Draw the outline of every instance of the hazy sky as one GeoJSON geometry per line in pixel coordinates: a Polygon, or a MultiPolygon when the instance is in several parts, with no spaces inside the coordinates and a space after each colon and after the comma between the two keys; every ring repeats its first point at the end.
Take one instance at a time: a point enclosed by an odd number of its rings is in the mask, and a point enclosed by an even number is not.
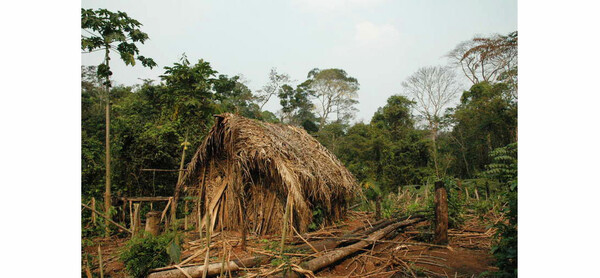
{"type": "MultiPolygon", "coordinates": [[[[221,74],[234,75],[241,74],[249,81],[248,86],[255,92],[267,82],[269,70],[273,67],[291,76],[298,83],[306,79],[307,72],[314,68],[342,68],[360,82],[357,120],[369,120],[378,107],[383,106],[390,95],[402,93],[401,82],[420,67],[448,64],[443,56],[457,44],[478,34],[485,35],[496,33],[506,34],[517,29],[517,0],[434,1],[428,0],[399,1],[385,0],[363,0],[213,1],[193,0],[99,1],[83,0],[82,8],[104,8],[114,11],[123,11],[143,24],[142,29],[151,39],[139,48],[142,55],[153,58],[160,66],[151,70],[139,66],[127,67],[114,56],[112,66],[115,82],[130,85],[141,83],[140,79],[156,79],[164,72],[163,67],[176,63],[184,51],[192,64],[201,58],[207,61],[221,74]]],[[[101,63],[102,53],[82,54],[82,65],[95,65],[101,63]]],[[[279,109],[278,99],[273,99],[264,107],[273,112],[279,109]]]]}

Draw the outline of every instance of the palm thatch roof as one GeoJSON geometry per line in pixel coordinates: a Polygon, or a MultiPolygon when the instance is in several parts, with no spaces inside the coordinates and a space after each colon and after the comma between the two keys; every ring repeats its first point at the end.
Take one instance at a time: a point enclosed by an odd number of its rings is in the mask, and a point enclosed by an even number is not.
{"type": "Polygon", "coordinates": [[[313,218],[313,210],[321,210],[325,225],[338,220],[343,216],[349,202],[358,191],[358,186],[353,176],[336,157],[303,129],[294,126],[266,123],[227,113],[216,116],[215,124],[189,163],[183,181],[187,196],[198,196],[197,210],[204,218],[210,211],[212,220],[211,229],[218,225],[227,229],[239,229],[244,224],[252,231],[262,234],[280,232],[286,203],[291,205],[290,218],[295,228],[300,231],[306,231],[313,218]]]}

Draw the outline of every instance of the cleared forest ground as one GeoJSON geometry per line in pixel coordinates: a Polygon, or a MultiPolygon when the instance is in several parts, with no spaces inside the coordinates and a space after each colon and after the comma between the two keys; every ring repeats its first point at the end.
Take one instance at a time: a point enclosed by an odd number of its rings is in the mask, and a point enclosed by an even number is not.
{"type": "MultiPolygon", "coordinates": [[[[427,240],[432,235],[427,231],[431,221],[425,221],[401,230],[391,237],[385,238],[370,245],[368,249],[362,249],[338,263],[313,274],[319,277],[485,277],[487,273],[497,270],[493,265],[493,257],[489,254],[494,230],[487,227],[500,220],[501,215],[488,214],[481,216],[475,215],[473,211],[467,211],[464,224],[458,229],[449,229],[449,246],[443,247],[430,245],[427,240]]],[[[233,277],[248,277],[281,276],[287,265],[298,265],[310,259],[321,256],[328,251],[293,252],[294,247],[305,243],[300,237],[296,236],[287,241],[283,257],[279,256],[279,245],[280,237],[276,236],[249,237],[247,250],[242,252],[240,244],[240,232],[223,231],[213,234],[209,260],[210,263],[218,263],[227,260],[231,260],[259,255],[269,256],[270,263],[236,272],[230,272],[233,277]]],[[[119,252],[128,238],[113,237],[108,239],[98,238],[93,240],[93,246],[85,247],[84,252],[94,258],[89,262],[91,272],[98,273],[98,245],[102,247],[102,252],[105,277],[127,277],[123,264],[118,259],[119,252]]],[[[302,235],[304,239],[315,246],[320,242],[330,240],[345,241],[340,237],[363,227],[368,228],[376,222],[372,213],[351,211],[344,220],[336,225],[302,235]]],[[[203,265],[205,256],[204,249],[204,239],[199,239],[199,234],[193,230],[184,233],[182,261],[192,257],[185,265],[203,265]]],[[[224,275],[231,275],[225,271],[224,275]]]]}

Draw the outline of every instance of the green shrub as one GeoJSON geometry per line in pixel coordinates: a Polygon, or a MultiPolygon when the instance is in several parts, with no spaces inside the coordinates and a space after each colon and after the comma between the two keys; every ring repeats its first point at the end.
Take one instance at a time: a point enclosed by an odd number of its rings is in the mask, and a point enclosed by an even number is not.
{"type": "Polygon", "coordinates": [[[123,263],[127,272],[134,277],[145,277],[151,269],[165,266],[171,263],[178,263],[180,259],[181,251],[180,247],[181,243],[181,237],[175,232],[169,232],[158,236],[153,236],[147,233],[133,237],[125,246],[121,253],[120,258],[123,263]]]}

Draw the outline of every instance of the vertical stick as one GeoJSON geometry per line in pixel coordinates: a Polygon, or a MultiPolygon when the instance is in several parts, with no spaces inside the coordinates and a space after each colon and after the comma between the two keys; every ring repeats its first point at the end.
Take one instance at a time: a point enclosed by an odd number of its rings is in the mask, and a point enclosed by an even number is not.
{"type": "Polygon", "coordinates": [[[133,230],[132,228],[133,235],[137,234],[139,231],[140,223],[141,223],[139,214],[140,212],[140,203],[135,203],[134,205],[133,203],[134,209],[133,217],[134,219],[133,223],[134,221],[133,230]]]}
{"type": "Polygon", "coordinates": [[[376,220],[380,220],[381,218],[381,196],[377,195],[379,196],[376,196],[375,204],[376,212],[376,220]]]}
{"type": "Polygon", "coordinates": [[[459,179],[456,180],[456,181],[458,189],[458,199],[462,199],[462,181],[459,179]]]}
{"type": "Polygon", "coordinates": [[[171,223],[175,223],[176,217],[177,201],[178,203],[179,195],[181,190],[183,173],[184,164],[185,158],[185,154],[187,147],[190,144],[187,140],[187,131],[185,137],[185,138],[183,143],[181,145],[183,146],[178,175],[178,178],[175,190],[174,199],[172,203],[171,204],[171,223]]]}
{"type": "Polygon", "coordinates": [[[90,268],[90,267],[89,263],[88,258],[86,253],[85,267],[85,271],[86,275],[87,278],[93,278],[90,268]]]}
{"type": "Polygon", "coordinates": [[[466,200],[469,200],[470,198],[469,194],[468,189],[469,188],[465,187],[465,196],[466,200]]]}
{"type": "Polygon", "coordinates": [[[280,256],[284,254],[283,253],[285,243],[285,239],[287,232],[289,218],[290,208],[291,195],[289,193],[288,195],[284,212],[283,220],[283,225],[281,239],[280,252],[280,256]]]}
{"type": "MultiPolygon", "coordinates": [[[[241,202],[239,197],[238,200],[238,204],[240,216],[240,218],[242,225],[242,240],[241,247],[243,251],[246,251],[247,226],[246,219],[245,206],[243,210],[242,207],[242,200],[241,202]]],[[[244,203],[245,205],[245,200],[244,203]]]]}
{"type": "MultiPolygon", "coordinates": [[[[111,83],[107,82],[106,87],[106,98],[105,121],[105,172],[105,193],[104,197],[105,207],[105,214],[110,218],[111,196],[111,184],[110,151],[110,96],[110,84],[111,83]]],[[[106,237],[110,236],[109,222],[107,217],[105,220],[105,225],[106,237]]],[[[108,53],[105,62],[108,67],[108,53]]],[[[109,50],[107,47],[107,54],[109,50]]],[[[107,79],[108,82],[108,76],[107,79]]]]}
{"type": "MultiPolygon", "coordinates": [[[[91,207],[95,209],[96,209],[96,204],[95,199],[96,198],[92,197],[91,202],[91,207]]],[[[96,223],[96,214],[93,210],[92,212],[92,221],[95,226],[96,223]]]]}
{"type": "MultiPolygon", "coordinates": [[[[208,266],[209,256],[210,247],[211,233],[211,224],[210,226],[212,213],[207,208],[206,223],[205,222],[206,232],[206,254],[204,262],[204,266],[208,266]]],[[[208,267],[204,267],[202,278],[206,278],[208,273],[208,267]]]]}
{"type": "Polygon", "coordinates": [[[101,247],[102,246],[98,245],[98,250],[99,264],[100,278],[104,278],[103,269],[102,254],[101,247]]]}
{"type": "Polygon", "coordinates": [[[184,205],[184,230],[187,230],[188,228],[188,200],[185,200],[184,205]]]}
{"type": "Polygon", "coordinates": [[[478,202],[480,200],[477,189],[476,187],[474,191],[475,191],[476,200],[477,198],[478,202]]]}
{"type": "Polygon", "coordinates": [[[434,244],[444,245],[448,244],[448,213],[447,192],[442,181],[436,181],[435,184],[435,200],[434,198],[436,223],[435,232],[434,244]]]}
{"type": "Polygon", "coordinates": [[[132,201],[130,199],[129,204],[129,208],[130,224],[130,231],[131,229],[133,233],[134,220],[133,215],[132,205],[132,201]]]}
{"type": "Polygon", "coordinates": [[[125,213],[126,211],[127,203],[128,202],[124,201],[123,202],[121,213],[122,222],[125,223],[126,219],[125,213]]]}

